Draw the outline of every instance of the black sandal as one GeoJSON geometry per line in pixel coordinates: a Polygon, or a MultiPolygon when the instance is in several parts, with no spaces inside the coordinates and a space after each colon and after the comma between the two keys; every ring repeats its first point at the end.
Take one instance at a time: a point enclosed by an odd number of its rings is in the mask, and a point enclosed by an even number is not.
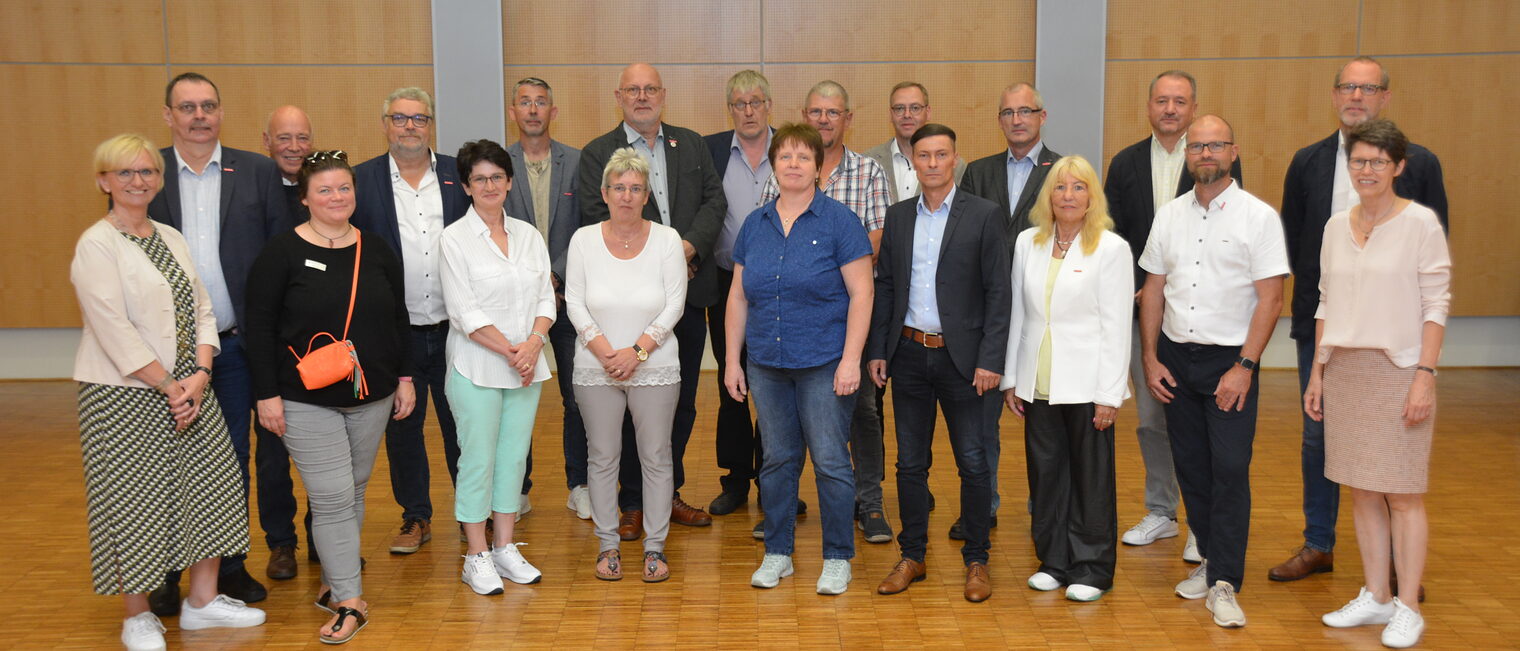
{"type": "Polygon", "coordinates": [[[346,636],[341,638],[336,638],[323,634],[319,634],[319,639],[322,643],[332,645],[340,645],[349,641],[367,625],[367,618],[365,614],[355,609],[341,605],[334,613],[339,617],[330,630],[333,634],[343,629],[347,617],[352,617],[358,622],[356,628],[346,636]]]}
{"type": "Polygon", "coordinates": [[[326,590],[321,593],[313,603],[314,606],[331,614],[338,614],[333,605],[332,594],[331,590],[326,590]]]}

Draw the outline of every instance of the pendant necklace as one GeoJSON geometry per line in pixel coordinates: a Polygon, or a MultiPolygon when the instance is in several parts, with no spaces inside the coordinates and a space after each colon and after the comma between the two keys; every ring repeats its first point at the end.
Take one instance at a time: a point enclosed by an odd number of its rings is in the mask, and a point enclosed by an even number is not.
{"type": "Polygon", "coordinates": [[[319,231],[313,222],[309,220],[307,224],[314,234],[328,240],[329,248],[337,248],[335,240],[345,238],[353,229],[351,222],[347,224],[348,228],[342,233],[335,238],[327,236],[319,231]]]}

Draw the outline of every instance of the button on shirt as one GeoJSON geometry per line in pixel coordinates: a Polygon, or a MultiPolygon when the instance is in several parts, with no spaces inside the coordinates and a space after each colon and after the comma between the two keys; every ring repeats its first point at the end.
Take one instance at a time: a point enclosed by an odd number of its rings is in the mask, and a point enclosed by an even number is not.
{"type": "MultiPolygon", "coordinates": [[[[663,123],[655,139],[655,145],[652,149],[643,137],[625,122],[623,126],[629,144],[650,167],[650,173],[648,181],[650,195],[656,202],[662,225],[671,226],[668,191],[668,175],[664,143],[663,123]]],[[[692,146],[703,146],[700,142],[692,146]]]]}
{"type": "Polygon", "coordinates": [[[904,200],[919,194],[919,182],[913,168],[911,157],[901,151],[897,140],[893,137],[889,146],[892,156],[893,170],[898,200],[904,200]]]}
{"type": "Polygon", "coordinates": [[[917,202],[917,217],[914,228],[911,264],[905,325],[930,333],[942,333],[942,328],[938,308],[936,287],[937,269],[950,210],[956,191],[954,186],[937,209],[929,210],[922,195],[917,202]]]}
{"type": "Polygon", "coordinates": [[[1359,205],[1360,201],[1359,195],[1354,191],[1347,162],[1344,133],[1338,133],[1338,140],[1332,189],[1330,214],[1334,215],[1347,211],[1352,207],[1359,205]]]}
{"type": "Polygon", "coordinates": [[[418,187],[414,188],[403,178],[393,157],[387,156],[391,174],[404,271],[405,297],[411,325],[434,325],[447,319],[441,280],[439,244],[444,226],[441,190],[436,173],[436,157],[430,151],[430,164],[418,187]]]}
{"type": "MultiPolygon", "coordinates": [[[[757,167],[750,166],[740,145],[739,137],[735,133],[730,148],[730,152],[723,178],[723,187],[727,205],[727,212],[715,249],[715,262],[720,267],[730,271],[733,267],[733,249],[736,238],[747,217],[763,205],[762,196],[766,181],[773,174],[768,156],[763,156],[757,167]]],[[[769,151],[772,138],[768,129],[765,150],[769,151]]]]}
{"type": "Polygon", "coordinates": [[[528,181],[532,203],[534,225],[544,240],[548,240],[551,216],[549,205],[549,198],[551,183],[552,160],[548,158],[538,161],[527,160],[525,156],[524,160],[528,175],[528,181]]]}
{"type": "Polygon", "coordinates": [[[1280,217],[1271,207],[1232,183],[1207,206],[1200,205],[1193,190],[1164,205],[1156,215],[1149,239],[1139,262],[1141,268],[1152,274],[1165,275],[1163,333],[1174,342],[1236,347],[1244,344],[1258,299],[1253,282],[1290,274],[1280,217]]]}
{"type": "Polygon", "coordinates": [[[193,172],[176,149],[175,158],[179,187],[182,233],[186,239],[195,268],[210,297],[218,331],[225,331],[237,325],[235,313],[220,260],[220,206],[223,151],[219,142],[201,173],[193,172]]]}
{"type": "Polygon", "coordinates": [[[733,257],[736,264],[743,266],[743,287],[748,305],[745,343],[749,360],[766,366],[795,369],[816,367],[842,358],[850,299],[840,267],[872,253],[870,241],[856,216],[841,203],[817,191],[811,204],[794,222],[789,234],[784,234],[774,200],[767,203],[744,224],[736,240],[733,257]]]}
{"type": "Polygon", "coordinates": [[[1023,158],[1017,158],[1010,149],[1007,159],[1007,186],[1010,210],[1016,210],[1020,199],[1040,155],[1043,151],[1043,141],[1036,143],[1023,158]]]}
{"type": "Polygon", "coordinates": [[[1180,138],[1171,152],[1167,152],[1154,135],[1151,142],[1151,162],[1153,193],[1153,211],[1159,211],[1161,207],[1177,197],[1177,190],[1185,165],[1186,135],[1180,138]]]}

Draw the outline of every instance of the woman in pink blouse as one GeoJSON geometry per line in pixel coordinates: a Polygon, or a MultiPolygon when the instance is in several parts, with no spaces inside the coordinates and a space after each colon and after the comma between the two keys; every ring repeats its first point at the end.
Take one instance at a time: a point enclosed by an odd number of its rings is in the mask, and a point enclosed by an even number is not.
{"type": "Polygon", "coordinates": [[[1450,300],[1450,256],[1445,235],[1433,210],[1395,195],[1393,180],[1403,172],[1408,139],[1391,121],[1374,119],[1355,128],[1346,138],[1348,172],[1361,204],[1329,218],[1321,251],[1320,303],[1316,315],[1317,352],[1304,398],[1305,413],[1325,422],[1326,478],[1352,488],[1357,536],[1367,582],[1356,598],[1340,609],[1321,617],[1325,625],[1338,628],[1383,624],[1382,644],[1396,649],[1414,645],[1424,629],[1417,596],[1427,550],[1427,518],[1424,505],[1434,420],[1436,372],[1450,300]],[[1396,596],[1390,590],[1390,553],[1402,587],[1396,596]]]}

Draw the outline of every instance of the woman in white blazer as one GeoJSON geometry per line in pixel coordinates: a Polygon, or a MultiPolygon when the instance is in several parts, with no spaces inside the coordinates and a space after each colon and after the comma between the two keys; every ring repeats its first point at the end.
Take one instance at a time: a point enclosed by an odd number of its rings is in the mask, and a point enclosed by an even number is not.
{"type": "Polygon", "coordinates": [[[1065,585],[1068,600],[1095,601],[1112,586],[1116,558],[1117,534],[1113,423],[1117,409],[1130,394],[1127,382],[1134,287],[1132,254],[1127,242],[1111,231],[1113,224],[1094,168],[1081,156],[1066,156],[1052,165],[1030,214],[1033,226],[1017,236],[1012,267],[1013,296],[1010,335],[1002,384],[1008,407],[1025,420],[1026,459],[1032,504],[1032,535],[1041,567],[1027,582],[1033,590],[1050,591],[1065,585]]]}

